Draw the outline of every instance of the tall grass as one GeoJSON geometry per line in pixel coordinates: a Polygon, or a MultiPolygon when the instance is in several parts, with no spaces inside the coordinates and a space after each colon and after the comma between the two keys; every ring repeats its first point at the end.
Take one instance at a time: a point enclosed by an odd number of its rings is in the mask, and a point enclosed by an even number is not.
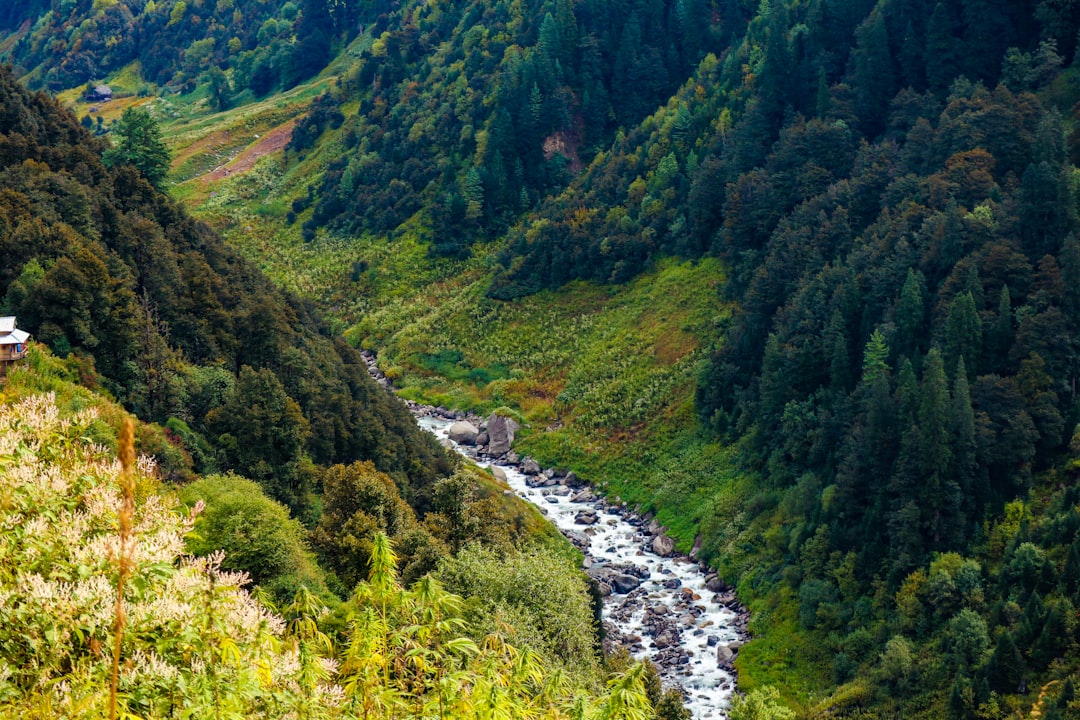
{"type": "Polygon", "coordinates": [[[119,543],[117,547],[117,588],[113,627],[114,639],[110,688],[109,712],[110,720],[115,720],[117,716],[117,706],[121,649],[126,620],[124,608],[124,588],[132,569],[131,545],[133,541],[132,527],[135,505],[135,490],[134,469],[135,461],[134,438],[134,424],[130,418],[125,418],[122,425],[118,445],[118,453],[121,464],[121,471],[119,481],[121,492],[121,502],[118,512],[118,525],[119,543]]]}

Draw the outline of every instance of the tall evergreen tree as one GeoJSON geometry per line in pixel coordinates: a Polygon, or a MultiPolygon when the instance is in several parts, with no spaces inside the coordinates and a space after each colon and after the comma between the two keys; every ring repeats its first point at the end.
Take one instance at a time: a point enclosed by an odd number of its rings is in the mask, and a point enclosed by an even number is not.
{"type": "Polygon", "coordinates": [[[132,165],[149,181],[156,187],[163,188],[168,172],[171,156],[161,137],[161,133],[156,120],[147,110],[139,107],[126,108],[112,131],[116,138],[115,145],[104,153],[103,160],[107,167],[113,167],[124,164],[132,165]]]}
{"type": "Polygon", "coordinates": [[[930,90],[939,95],[944,95],[953,81],[959,73],[961,56],[961,43],[955,28],[955,23],[944,3],[939,2],[934,9],[927,26],[926,49],[926,75],[930,90]]]}
{"type": "Polygon", "coordinates": [[[856,95],[856,108],[864,133],[871,138],[883,132],[890,101],[895,93],[893,62],[889,45],[889,39],[883,13],[875,12],[856,30],[857,45],[853,53],[854,73],[854,84],[856,95]]]}
{"type": "Polygon", "coordinates": [[[954,372],[962,356],[973,371],[977,370],[977,363],[981,359],[982,343],[982,321],[979,315],[971,292],[965,292],[956,295],[953,300],[945,326],[945,354],[946,366],[950,373],[954,372]]]}
{"type": "Polygon", "coordinates": [[[922,383],[920,389],[920,403],[918,415],[918,464],[921,477],[921,486],[918,499],[923,518],[922,526],[934,549],[951,548],[958,529],[956,525],[959,518],[960,489],[949,471],[954,453],[949,430],[949,409],[950,399],[943,358],[938,348],[932,348],[926,356],[922,383]]]}

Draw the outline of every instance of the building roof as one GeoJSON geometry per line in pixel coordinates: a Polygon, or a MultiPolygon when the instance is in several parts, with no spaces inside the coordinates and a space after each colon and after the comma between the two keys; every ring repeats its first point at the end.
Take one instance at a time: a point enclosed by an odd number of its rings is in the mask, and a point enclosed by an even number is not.
{"type": "Polygon", "coordinates": [[[16,328],[16,318],[13,316],[0,317],[0,345],[9,345],[24,344],[30,337],[29,333],[16,328]]]}
{"type": "Polygon", "coordinates": [[[16,329],[6,334],[0,333],[0,345],[6,345],[25,344],[30,337],[30,333],[16,329]]]}

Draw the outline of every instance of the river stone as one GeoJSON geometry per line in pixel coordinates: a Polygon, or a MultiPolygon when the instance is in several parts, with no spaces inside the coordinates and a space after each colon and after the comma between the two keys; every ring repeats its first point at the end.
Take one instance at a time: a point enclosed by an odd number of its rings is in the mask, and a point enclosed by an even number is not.
{"type": "MultiPolygon", "coordinates": [[[[521,465],[522,472],[527,475],[536,476],[540,474],[540,467],[536,460],[530,457],[526,456],[521,465]]],[[[548,478],[544,477],[545,483],[548,478]]]]}
{"type": "Polygon", "coordinates": [[[490,439],[488,451],[491,455],[497,456],[508,452],[513,442],[516,430],[521,426],[511,418],[492,413],[489,417],[487,423],[487,429],[490,439]]]}
{"type": "Polygon", "coordinates": [[[588,510],[580,511],[575,518],[575,524],[584,525],[592,525],[596,523],[598,519],[597,515],[594,511],[588,510]]]}
{"type": "Polygon", "coordinates": [[[639,587],[641,583],[640,579],[632,575],[624,574],[613,574],[610,579],[615,592],[622,594],[627,594],[639,587]]]}
{"type": "Polygon", "coordinates": [[[477,446],[485,446],[489,443],[490,439],[489,435],[486,431],[482,431],[476,436],[475,442],[477,446]]]}
{"type": "Polygon", "coordinates": [[[735,655],[734,651],[727,645],[719,645],[717,649],[717,661],[720,666],[726,668],[730,667],[735,655]]]}
{"type": "Polygon", "coordinates": [[[498,480],[503,482],[507,482],[507,476],[505,471],[502,467],[498,466],[491,466],[491,471],[494,477],[498,480]]]}
{"type": "Polygon", "coordinates": [[[450,426],[447,433],[448,437],[453,441],[463,445],[473,445],[476,441],[479,431],[473,424],[466,421],[459,420],[450,426]]]}
{"type": "Polygon", "coordinates": [[[652,542],[652,551],[661,557],[668,557],[673,553],[675,544],[673,539],[662,535],[657,535],[652,542]]]}
{"type": "Polygon", "coordinates": [[[710,591],[716,593],[723,592],[726,588],[726,583],[717,576],[713,576],[706,581],[706,588],[710,591]]]}

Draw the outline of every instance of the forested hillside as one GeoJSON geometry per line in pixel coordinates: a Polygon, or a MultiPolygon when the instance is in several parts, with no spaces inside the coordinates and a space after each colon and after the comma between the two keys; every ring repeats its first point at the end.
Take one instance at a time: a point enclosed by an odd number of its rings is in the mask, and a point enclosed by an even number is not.
{"type": "Polygon", "coordinates": [[[368,459],[395,478],[401,493],[421,512],[431,509],[431,484],[451,471],[451,461],[428,435],[419,431],[409,413],[371,380],[357,351],[320,333],[318,321],[301,301],[278,290],[262,274],[223,245],[213,233],[157,191],[127,164],[110,171],[101,162],[102,145],[85,132],[69,113],[44,96],[28,93],[6,69],[0,71],[0,244],[5,262],[0,274],[4,311],[16,315],[20,325],[60,354],[80,357],[87,384],[99,383],[144,419],[168,426],[170,442],[156,449],[165,471],[180,480],[194,470],[233,470],[260,482],[267,492],[310,523],[323,466],[368,459]]]}
{"type": "Polygon", "coordinates": [[[5,529],[0,535],[1,715],[24,717],[157,717],[198,716],[347,718],[438,714],[647,719],[682,716],[649,666],[599,656],[592,596],[572,547],[480,469],[454,464],[429,435],[420,432],[406,409],[372,381],[355,349],[319,334],[316,318],[145,180],[133,166],[101,164],[102,145],[51,99],[21,88],[7,69],[0,71],[0,235],[5,261],[4,308],[36,335],[26,361],[8,369],[0,389],[0,490],[5,529]],[[526,589],[540,577],[559,604],[526,589]],[[135,423],[118,400],[150,422],[135,423]]]}
{"type": "MultiPolygon", "coordinates": [[[[36,84],[71,88],[138,59],[122,42],[132,27],[170,48],[142,61],[143,78],[179,91],[229,84],[219,107],[294,84],[323,69],[337,78],[296,125],[283,155],[217,185],[200,179],[180,189],[249,256],[268,251],[275,276],[306,287],[354,341],[379,351],[385,369],[413,393],[490,409],[507,403],[532,422],[521,442],[544,462],[568,465],[664,518],[687,551],[700,531],[701,553],[734,582],[755,611],[758,639],[739,654],[744,683],[775,682],[805,716],[999,718],[1038,712],[1045,718],[1076,717],[1080,556],[1076,379],[1080,368],[1080,128],[1079,5],[1055,0],[769,0],[620,0],[367,4],[65,2],[8,37],[3,47],[36,84]],[[127,15],[116,43],[101,29],[127,15]],[[100,69],[63,75],[92,56],[100,69]]],[[[134,269],[117,337],[167,322],[171,347],[202,367],[220,360],[252,394],[221,399],[219,413],[172,411],[201,396],[158,384],[147,352],[118,353],[73,318],[35,317],[28,289],[60,281],[57,269],[25,252],[9,273],[8,305],[55,347],[92,352],[99,370],[153,416],[189,419],[193,431],[223,440],[216,462],[258,474],[233,419],[269,377],[239,367],[269,367],[314,430],[301,446],[319,464],[365,455],[344,439],[316,448],[338,411],[300,388],[314,377],[288,328],[304,325],[304,304],[286,299],[290,313],[242,311],[240,318],[291,318],[276,329],[281,359],[265,360],[243,332],[217,339],[218,322],[188,327],[170,304],[139,284],[138,254],[126,265],[134,269]]],[[[69,159],[39,157],[7,138],[5,172],[30,188],[41,162],[61,163],[33,188],[65,189],[89,171],[114,184],[120,216],[137,180],[99,168],[88,143],[69,159]]],[[[48,207],[71,222],[44,224],[113,248],[107,212],[68,193],[48,207]]],[[[211,242],[172,205],[154,199],[154,213],[174,215],[197,246],[211,242]]],[[[235,256],[211,243],[213,256],[272,298],[235,256]]],[[[232,274],[208,292],[232,315],[232,274]]],[[[422,508],[428,477],[406,484],[422,508]]],[[[171,276],[202,288],[181,261],[171,276]]],[[[398,453],[375,464],[402,474],[398,453]]],[[[42,203],[37,189],[12,208],[42,203]]]]}
{"type": "MultiPolygon", "coordinates": [[[[221,495],[202,497],[208,483],[227,484],[230,478],[205,479],[191,488],[201,500],[184,508],[161,482],[151,458],[135,455],[131,420],[120,407],[66,379],[70,367],[35,347],[31,367],[14,370],[0,395],[0,513],[5,529],[0,535],[0,664],[0,715],[19,718],[198,717],[349,719],[380,717],[485,716],[649,720],[659,704],[659,683],[650,666],[619,660],[598,671],[591,653],[571,658],[552,653],[525,602],[502,601],[503,613],[514,612],[514,625],[491,617],[429,575],[406,587],[398,574],[397,548],[381,530],[371,533],[371,563],[346,600],[321,597],[303,587],[273,608],[264,592],[251,592],[248,575],[229,565],[234,548],[196,556],[187,553],[213,538],[206,513],[221,515],[221,495]],[[119,459],[101,441],[112,434],[119,459]]],[[[542,566],[550,573],[565,563],[535,547],[527,554],[475,555],[440,569],[449,582],[468,570],[511,575],[542,566]]],[[[576,624],[590,619],[588,594],[579,576],[555,572],[561,600],[559,638],[573,638],[576,624]]],[[[278,517],[279,526],[251,539],[270,551],[259,559],[265,565],[288,548],[271,546],[289,527],[278,517]]],[[[247,503],[268,502],[257,488],[239,487],[247,503]]],[[[234,528],[244,528],[232,505],[234,528]]]]}
{"type": "Polygon", "coordinates": [[[0,30],[9,33],[12,41],[6,55],[34,87],[61,90],[99,81],[135,62],[148,88],[157,85],[174,92],[190,92],[199,82],[213,85],[212,103],[219,108],[230,105],[234,96],[250,92],[259,97],[278,87],[291,87],[322,70],[334,53],[389,7],[383,3],[337,2],[332,5],[312,0],[227,0],[210,2],[201,0],[46,0],[8,5],[0,11],[0,30]]]}
{"type": "MultiPolygon", "coordinates": [[[[698,410],[713,433],[739,447],[744,469],[757,478],[742,515],[703,519],[705,551],[743,578],[747,592],[773,599],[792,592],[799,628],[824,641],[840,708],[913,714],[991,717],[1025,701],[1026,690],[1075,673],[1077,509],[1065,468],[1076,412],[1078,255],[1073,104],[1080,98],[1073,62],[1078,17],[1054,3],[815,2],[763,4],[736,42],[703,59],[663,107],[639,124],[611,104],[612,117],[626,129],[559,193],[550,194],[509,229],[488,296],[509,300],[578,278],[622,284],[667,255],[720,255],[731,273],[721,292],[737,309],[721,329],[698,389],[698,410]]],[[[476,155],[465,174],[461,212],[479,220],[500,202],[488,191],[505,186],[492,155],[476,155]]],[[[333,225],[339,229],[387,231],[417,210],[377,197],[364,208],[377,224],[333,225]]],[[[403,125],[389,122],[357,133],[357,160],[379,168],[379,140],[403,125]]],[[[342,215],[326,212],[336,178],[333,164],[315,198],[315,226],[342,215]]],[[[580,48],[590,43],[588,4],[574,6],[580,48]]],[[[464,215],[441,216],[429,204],[435,242],[464,215]]],[[[1069,713],[1070,691],[1051,690],[1048,713],[1069,713]]],[[[555,124],[531,139],[513,158],[538,152],[555,124]]],[[[370,70],[362,63],[363,83],[343,89],[369,98],[370,70]]],[[[606,86],[568,85],[575,100],[606,86]]],[[[426,83],[402,96],[420,102],[426,83]]],[[[375,176],[352,174],[350,190],[375,176]]],[[[407,121],[421,143],[433,136],[407,121]]]]}
{"type": "MultiPolygon", "coordinates": [[[[702,417],[725,441],[739,444],[743,464],[758,477],[746,516],[705,521],[704,544],[761,594],[797,594],[798,625],[828,642],[839,704],[914,715],[992,718],[1030,688],[1075,672],[1076,562],[1080,554],[1074,481],[1062,467],[1076,421],[1078,241],[1073,106],[1080,94],[1072,64],[1077,17],[1050,4],[878,2],[763,6],[743,41],[718,62],[706,61],[681,94],[512,235],[491,293],[505,298],[581,277],[617,282],[667,253],[715,253],[726,259],[731,274],[723,292],[737,306],[700,381],[697,404],[702,417]]],[[[1069,689],[1050,713],[1073,713],[1069,689]]]]}

